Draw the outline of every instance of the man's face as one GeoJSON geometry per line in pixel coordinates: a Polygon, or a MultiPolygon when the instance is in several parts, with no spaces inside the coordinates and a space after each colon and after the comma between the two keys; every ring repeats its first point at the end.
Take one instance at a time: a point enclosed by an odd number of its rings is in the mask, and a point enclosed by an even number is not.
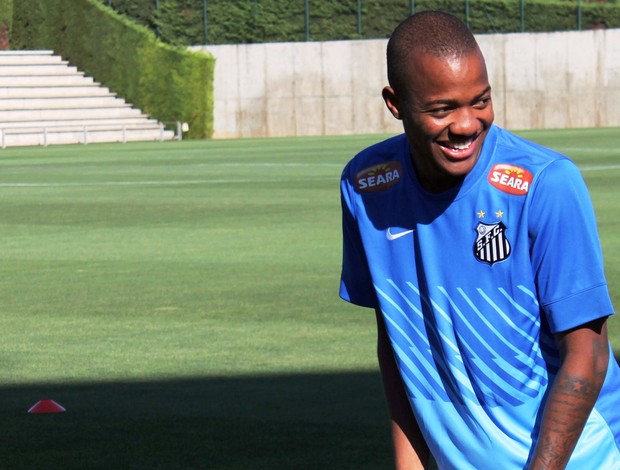
{"type": "Polygon", "coordinates": [[[396,118],[402,120],[404,129],[411,146],[413,163],[422,186],[431,191],[436,192],[445,190],[459,183],[473,168],[479,157],[483,142],[494,119],[490,90],[484,59],[478,50],[462,57],[442,58],[421,54],[414,55],[402,81],[402,90],[395,91],[391,86],[384,89],[383,96],[389,109],[396,118]]]}

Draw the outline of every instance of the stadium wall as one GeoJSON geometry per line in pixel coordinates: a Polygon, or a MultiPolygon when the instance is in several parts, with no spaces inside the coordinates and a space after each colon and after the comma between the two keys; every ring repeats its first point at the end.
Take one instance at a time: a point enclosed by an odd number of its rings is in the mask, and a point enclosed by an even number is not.
{"type": "MultiPolygon", "coordinates": [[[[386,83],[385,50],[387,39],[370,40],[202,46],[194,46],[190,49],[206,51],[216,58],[214,85],[214,138],[262,137],[388,133],[401,132],[401,125],[386,110],[381,97],[381,89],[386,83]]],[[[512,130],[554,128],[611,127],[620,126],[620,28],[569,32],[478,35],[477,39],[486,57],[491,82],[497,123],[512,130]]]]}

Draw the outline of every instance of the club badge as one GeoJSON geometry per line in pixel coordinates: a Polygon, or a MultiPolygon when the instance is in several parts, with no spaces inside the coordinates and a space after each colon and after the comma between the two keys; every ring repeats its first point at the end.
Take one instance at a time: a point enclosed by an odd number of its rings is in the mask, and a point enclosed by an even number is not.
{"type": "Polygon", "coordinates": [[[502,221],[495,224],[488,224],[480,222],[476,228],[477,237],[474,246],[474,254],[478,260],[492,265],[497,262],[505,260],[510,254],[511,250],[511,246],[506,236],[506,227],[502,221]]]}

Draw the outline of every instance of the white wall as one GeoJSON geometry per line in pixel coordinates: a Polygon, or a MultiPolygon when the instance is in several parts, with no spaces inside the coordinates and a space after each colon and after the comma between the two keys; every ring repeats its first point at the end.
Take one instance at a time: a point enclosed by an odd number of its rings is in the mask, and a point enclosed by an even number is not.
{"type": "MultiPolygon", "coordinates": [[[[385,50],[387,39],[376,40],[205,46],[194,46],[192,50],[204,50],[216,58],[214,89],[214,138],[391,133],[401,131],[401,125],[385,110],[380,91],[386,83],[385,50]]],[[[497,123],[510,129],[593,127],[620,127],[620,29],[573,32],[478,35],[477,39],[486,58],[490,77],[497,123]]]]}

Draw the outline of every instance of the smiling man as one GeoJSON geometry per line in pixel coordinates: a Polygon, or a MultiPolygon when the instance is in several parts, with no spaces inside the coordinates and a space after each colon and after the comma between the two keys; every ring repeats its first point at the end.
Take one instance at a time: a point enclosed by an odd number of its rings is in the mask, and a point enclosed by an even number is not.
{"type": "Polygon", "coordinates": [[[362,151],[344,169],[341,184],[344,246],[340,296],[349,302],[375,310],[378,329],[378,355],[391,421],[397,469],[427,468],[433,458],[441,469],[620,469],[620,372],[607,338],[606,319],[613,311],[605,279],[595,217],[586,187],[576,166],[566,157],[519,138],[493,124],[491,93],[484,58],[472,34],[458,18],[443,12],[421,12],[407,19],[392,33],[387,52],[389,86],[382,93],[391,115],[403,122],[404,133],[362,151]]]}

